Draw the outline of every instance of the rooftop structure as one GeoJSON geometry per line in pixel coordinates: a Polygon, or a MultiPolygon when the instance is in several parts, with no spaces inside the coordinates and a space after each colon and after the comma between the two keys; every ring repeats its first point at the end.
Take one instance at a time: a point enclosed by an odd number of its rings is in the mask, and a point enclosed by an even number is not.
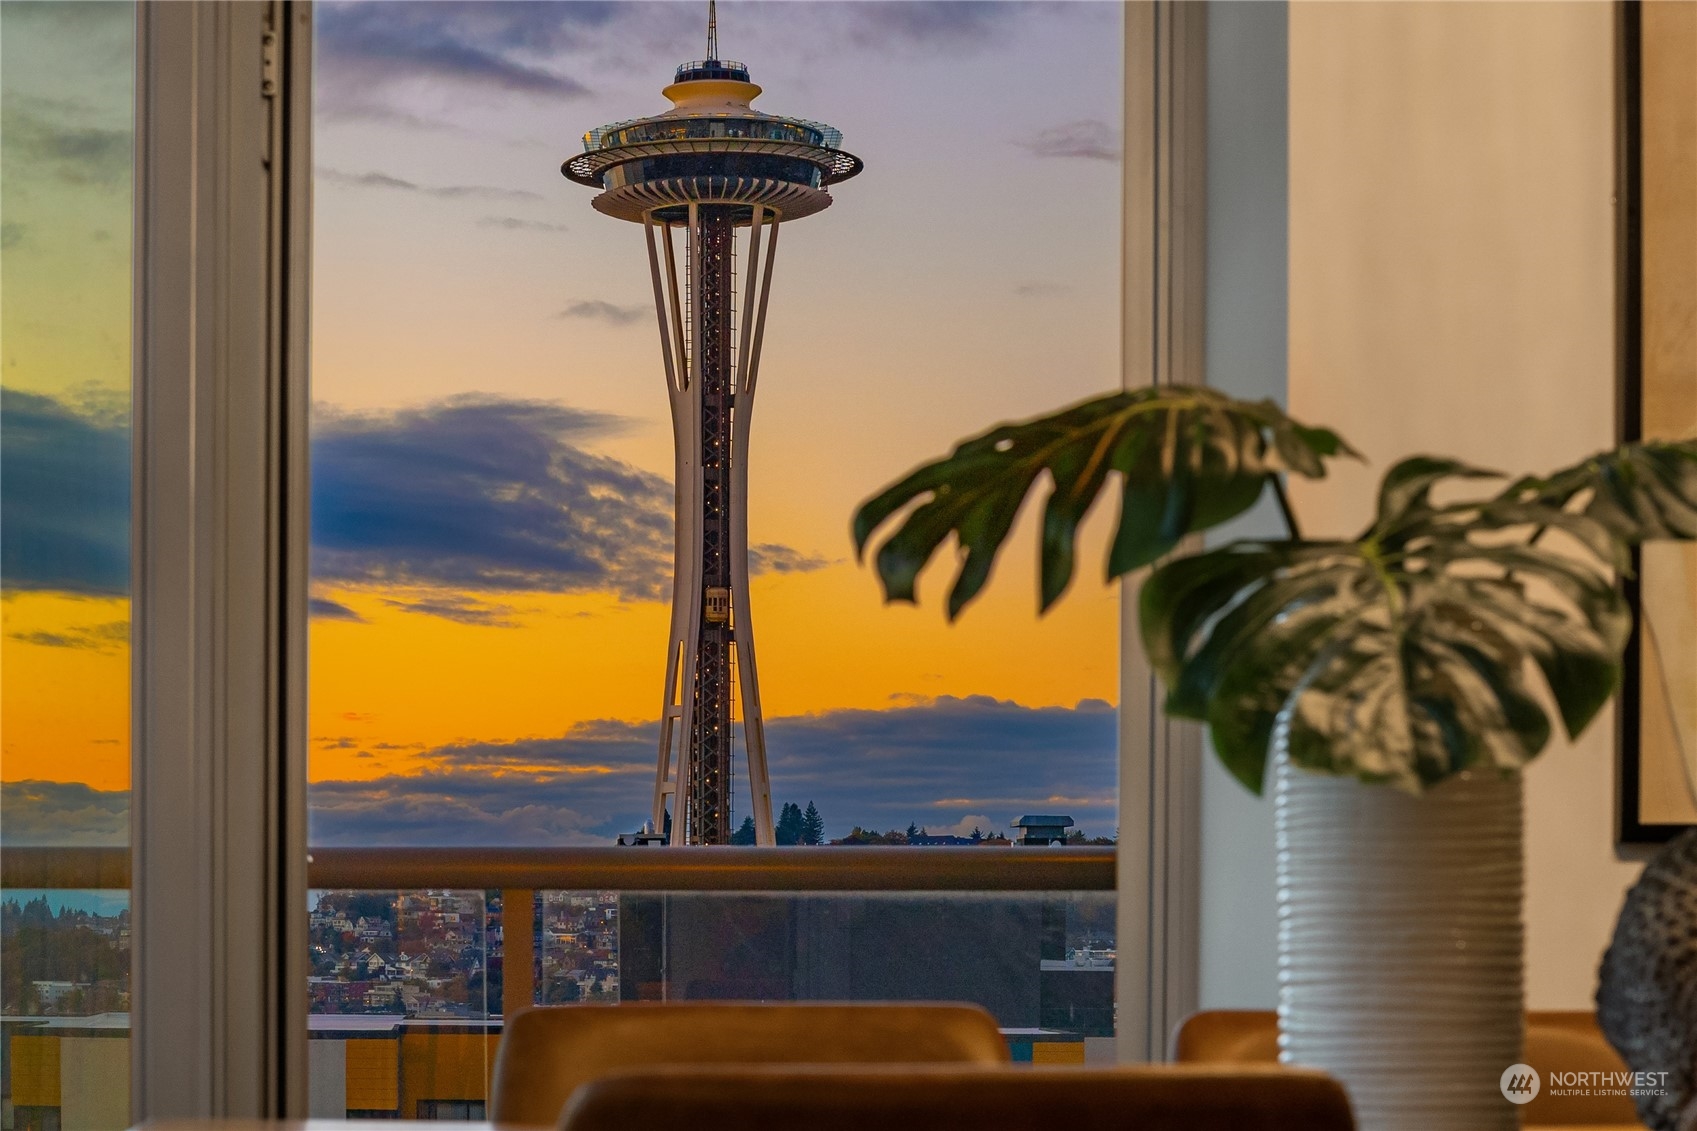
{"type": "Polygon", "coordinates": [[[1023,834],[1018,843],[1043,845],[1055,843],[1064,843],[1067,835],[1066,830],[1075,824],[1071,816],[1057,815],[1024,815],[1011,822],[1011,827],[1022,830],[1023,834]]]}

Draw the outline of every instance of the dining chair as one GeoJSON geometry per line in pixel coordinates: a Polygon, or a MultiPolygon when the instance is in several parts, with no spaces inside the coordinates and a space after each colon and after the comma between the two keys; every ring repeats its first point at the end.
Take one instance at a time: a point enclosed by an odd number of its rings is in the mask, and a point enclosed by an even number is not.
{"type": "Polygon", "coordinates": [[[680,1066],[614,1073],[588,1083],[575,1094],[560,1117],[559,1131],[672,1131],[785,1131],[801,1125],[811,1131],[865,1131],[869,1128],[917,1127],[930,1131],[983,1131],[988,1127],[1027,1128],[1056,1127],[1074,1131],[1354,1131],[1347,1097],[1338,1083],[1317,1072],[1264,1066],[1230,1069],[1166,1066],[1103,1069],[972,1066],[739,1066],[680,1066]]]}
{"type": "Polygon", "coordinates": [[[592,1078],[626,1067],[731,1063],[931,1063],[997,1065],[1008,1063],[1010,1053],[993,1017],[979,1006],[947,1003],[632,1003],[608,1007],[584,1006],[537,1007],[520,1011],[506,1024],[494,1067],[489,1115],[495,1123],[552,1127],[573,1091],[592,1078]]]}
{"type": "Polygon", "coordinates": [[[1277,1013],[1271,1010],[1203,1010],[1190,1015],[1181,1022],[1175,1034],[1173,1045],[1173,1061],[1183,1064],[1237,1065],[1276,1063],[1279,1057],[1277,1013]]]}
{"type": "MultiPolygon", "coordinates": [[[[1540,1072],[1546,1085],[1522,1110],[1523,1126],[1536,1127],[1635,1125],[1637,1118],[1631,1099],[1621,1095],[1554,1095],[1547,1084],[1552,1073],[1579,1072],[1626,1072],[1627,1068],[1599,1030],[1593,1013],[1586,1011],[1529,1011],[1526,1018],[1524,1062],[1540,1072]]],[[[1182,1022],[1174,1037],[1174,1058],[1178,1063],[1238,1066],[1278,1061],[1278,1018],[1272,1010],[1212,1010],[1195,1013],[1182,1022]]]]}

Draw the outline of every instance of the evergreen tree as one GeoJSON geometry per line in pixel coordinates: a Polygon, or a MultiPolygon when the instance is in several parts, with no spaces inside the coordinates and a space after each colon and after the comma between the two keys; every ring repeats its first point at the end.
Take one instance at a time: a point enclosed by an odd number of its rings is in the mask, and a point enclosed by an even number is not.
{"type": "Polygon", "coordinates": [[[822,816],[811,799],[802,818],[802,832],[801,843],[808,845],[822,845],[824,841],[824,824],[822,816]]]}
{"type": "Polygon", "coordinates": [[[798,845],[802,842],[804,819],[801,809],[793,803],[785,803],[782,807],[775,829],[775,838],[778,845],[798,845]]]}
{"type": "Polygon", "coordinates": [[[733,833],[730,841],[731,845],[756,845],[756,832],[752,816],[746,816],[737,830],[733,833]]]}
{"type": "Polygon", "coordinates": [[[906,839],[911,842],[920,835],[921,831],[915,823],[910,823],[906,830],[906,839]]]}
{"type": "Polygon", "coordinates": [[[976,844],[984,839],[984,835],[981,829],[975,825],[972,830],[970,836],[970,840],[976,844]]]}

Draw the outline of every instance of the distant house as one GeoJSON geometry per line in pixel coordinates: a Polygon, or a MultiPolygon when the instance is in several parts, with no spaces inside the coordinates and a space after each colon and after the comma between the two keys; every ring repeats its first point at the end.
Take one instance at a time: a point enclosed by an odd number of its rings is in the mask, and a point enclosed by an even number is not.
{"type": "Polygon", "coordinates": [[[1055,843],[1064,843],[1067,835],[1066,830],[1075,824],[1071,816],[1057,815],[1024,815],[1013,821],[1011,827],[1021,830],[1022,834],[1017,843],[1024,845],[1047,845],[1055,843]]]}
{"type": "Polygon", "coordinates": [[[916,834],[907,834],[907,844],[917,846],[958,846],[971,845],[979,843],[970,837],[948,834],[930,834],[922,830],[916,834]]]}
{"type": "Polygon", "coordinates": [[[84,987],[72,981],[52,980],[34,980],[33,985],[38,1001],[44,1009],[55,1009],[67,998],[84,987]]]}

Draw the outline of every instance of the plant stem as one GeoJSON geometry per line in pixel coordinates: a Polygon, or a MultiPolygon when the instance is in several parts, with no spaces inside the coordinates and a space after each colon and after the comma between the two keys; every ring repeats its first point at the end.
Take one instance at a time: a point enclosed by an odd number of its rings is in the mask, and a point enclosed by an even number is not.
{"type": "Polygon", "coordinates": [[[1285,489],[1283,478],[1279,473],[1273,473],[1270,478],[1276,501],[1286,525],[1289,539],[1293,541],[1303,541],[1299,524],[1285,489]]]}
{"type": "Polygon", "coordinates": [[[1394,578],[1387,567],[1387,563],[1376,538],[1369,538],[1360,544],[1359,552],[1372,568],[1384,591],[1391,618],[1393,631],[1400,632],[1403,605],[1401,592],[1394,578]]]}

